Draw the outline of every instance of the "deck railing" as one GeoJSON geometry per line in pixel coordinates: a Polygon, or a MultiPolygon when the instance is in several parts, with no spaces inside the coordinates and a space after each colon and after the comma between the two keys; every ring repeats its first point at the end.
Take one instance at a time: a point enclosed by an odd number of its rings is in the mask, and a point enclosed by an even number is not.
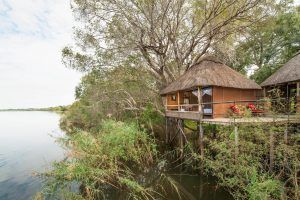
{"type": "Polygon", "coordinates": [[[205,114],[210,114],[209,112],[205,112],[207,105],[211,107],[211,114],[213,113],[213,109],[214,105],[228,105],[228,110],[230,110],[230,106],[235,105],[246,107],[250,104],[254,104],[257,108],[265,111],[276,110],[281,113],[284,114],[290,114],[295,113],[297,109],[296,105],[296,103],[298,107],[298,111],[300,111],[300,99],[291,99],[281,98],[277,98],[275,99],[268,99],[252,100],[222,101],[214,102],[210,102],[198,104],[189,104],[169,105],[165,105],[166,112],[167,111],[171,111],[192,112],[199,112],[205,114]],[[293,103],[295,103],[294,108],[292,107],[293,103]]]}

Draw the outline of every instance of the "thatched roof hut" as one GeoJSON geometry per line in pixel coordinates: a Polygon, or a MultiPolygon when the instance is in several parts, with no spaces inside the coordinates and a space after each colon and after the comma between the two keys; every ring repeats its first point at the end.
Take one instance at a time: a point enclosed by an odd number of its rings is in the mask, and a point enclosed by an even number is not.
{"type": "Polygon", "coordinates": [[[177,91],[181,91],[198,87],[199,86],[203,87],[208,86],[217,86],[230,88],[247,89],[262,89],[258,84],[241,74],[219,61],[212,57],[207,57],[202,60],[199,64],[195,66],[190,69],[184,74],[161,91],[161,95],[168,94],[177,91]]]}
{"type": "Polygon", "coordinates": [[[299,53],[284,65],[262,83],[261,86],[266,87],[264,86],[268,86],[282,84],[290,82],[296,82],[300,80],[300,51],[299,53]]]}

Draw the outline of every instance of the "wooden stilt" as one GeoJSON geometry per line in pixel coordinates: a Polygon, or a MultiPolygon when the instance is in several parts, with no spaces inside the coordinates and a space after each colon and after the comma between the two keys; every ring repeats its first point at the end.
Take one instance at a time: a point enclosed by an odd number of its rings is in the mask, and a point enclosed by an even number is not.
{"type": "Polygon", "coordinates": [[[270,156],[269,154],[270,163],[269,170],[271,174],[273,172],[274,162],[274,135],[273,130],[271,130],[270,135],[270,142],[269,140],[270,144],[270,148],[269,152],[270,156]]]}
{"type": "Polygon", "coordinates": [[[199,191],[200,195],[199,193],[199,199],[203,199],[203,196],[205,193],[206,192],[204,187],[202,187],[206,185],[203,183],[203,178],[200,178],[200,186],[199,191]]]}
{"type": "Polygon", "coordinates": [[[179,146],[180,154],[180,158],[183,159],[184,155],[184,138],[183,125],[183,121],[182,119],[178,119],[177,123],[178,122],[179,139],[179,146]]]}
{"type": "Polygon", "coordinates": [[[287,144],[288,144],[288,125],[287,123],[284,133],[284,143],[287,144]]]}
{"type": "Polygon", "coordinates": [[[198,143],[201,157],[204,158],[204,146],[203,142],[204,136],[204,132],[203,128],[202,123],[199,122],[197,123],[198,127],[198,135],[199,133],[198,138],[198,143]]]}
{"type": "Polygon", "coordinates": [[[235,143],[235,160],[237,161],[239,153],[239,137],[238,132],[238,128],[235,124],[234,129],[235,143]]]}
{"type": "Polygon", "coordinates": [[[298,82],[297,84],[297,88],[296,99],[297,97],[296,102],[296,112],[299,113],[300,113],[300,82],[298,82]]]}
{"type": "Polygon", "coordinates": [[[169,121],[168,117],[166,117],[165,124],[165,142],[168,143],[169,143],[169,132],[168,123],[169,125],[168,121],[169,121]]]}
{"type": "MultiPolygon", "coordinates": [[[[289,127],[288,123],[287,123],[284,133],[284,141],[285,145],[288,145],[288,127],[289,127]]],[[[288,152],[284,151],[284,168],[286,168],[288,163],[287,158],[287,154],[286,156],[287,153],[288,152]]]]}
{"type": "Polygon", "coordinates": [[[214,141],[216,138],[216,128],[214,127],[212,128],[212,132],[211,136],[214,141]]]}
{"type": "Polygon", "coordinates": [[[291,107],[291,101],[289,91],[289,84],[287,84],[286,89],[286,99],[288,103],[287,102],[287,106],[286,111],[288,115],[290,115],[291,107]]]}
{"type": "Polygon", "coordinates": [[[197,141],[197,147],[200,154],[200,122],[197,122],[197,136],[198,134],[197,141]]]}

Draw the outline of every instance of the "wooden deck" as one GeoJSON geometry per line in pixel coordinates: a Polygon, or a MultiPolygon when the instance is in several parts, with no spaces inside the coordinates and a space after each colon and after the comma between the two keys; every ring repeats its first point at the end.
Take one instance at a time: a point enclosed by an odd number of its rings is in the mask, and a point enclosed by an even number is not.
{"type": "Polygon", "coordinates": [[[223,118],[205,119],[201,119],[202,117],[200,112],[180,111],[166,111],[166,112],[165,116],[168,117],[180,119],[186,119],[196,121],[200,121],[204,123],[215,124],[221,125],[240,124],[245,124],[250,123],[248,124],[255,123],[288,123],[286,122],[295,123],[300,123],[300,116],[298,115],[290,115],[292,116],[283,115],[276,117],[265,116],[261,117],[235,118],[223,118]]]}
{"type": "Polygon", "coordinates": [[[186,111],[166,111],[166,112],[165,116],[168,117],[180,119],[187,119],[191,120],[198,121],[201,119],[202,115],[200,112],[186,111]]]}

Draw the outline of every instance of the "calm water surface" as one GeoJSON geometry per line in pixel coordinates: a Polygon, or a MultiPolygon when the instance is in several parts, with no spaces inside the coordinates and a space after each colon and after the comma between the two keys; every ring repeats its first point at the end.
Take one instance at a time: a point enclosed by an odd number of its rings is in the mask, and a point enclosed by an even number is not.
{"type": "Polygon", "coordinates": [[[59,114],[48,112],[0,112],[0,200],[24,200],[31,199],[33,195],[41,189],[42,183],[40,179],[31,175],[35,172],[42,172],[48,169],[52,162],[62,160],[64,157],[64,151],[55,141],[55,137],[63,136],[63,132],[59,127],[59,114]]]}
{"type": "MultiPolygon", "coordinates": [[[[0,200],[26,200],[31,199],[35,194],[41,190],[42,186],[42,180],[37,177],[33,176],[33,172],[42,172],[50,168],[52,162],[64,159],[64,150],[55,142],[55,138],[60,137],[64,135],[63,131],[59,128],[59,114],[48,112],[0,112],[0,200]]],[[[217,188],[213,178],[196,175],[195,176],[184,174],[180,171],[176,170],[168,173],[177,183],[183,199],[194,200],[231,200],[232,198],[226,191],[221,188],[217,188]]],[[[165,187],[169,195],[169,199],[176,200],[178,197],[175,191],[169,190],[165,187]]]]}

